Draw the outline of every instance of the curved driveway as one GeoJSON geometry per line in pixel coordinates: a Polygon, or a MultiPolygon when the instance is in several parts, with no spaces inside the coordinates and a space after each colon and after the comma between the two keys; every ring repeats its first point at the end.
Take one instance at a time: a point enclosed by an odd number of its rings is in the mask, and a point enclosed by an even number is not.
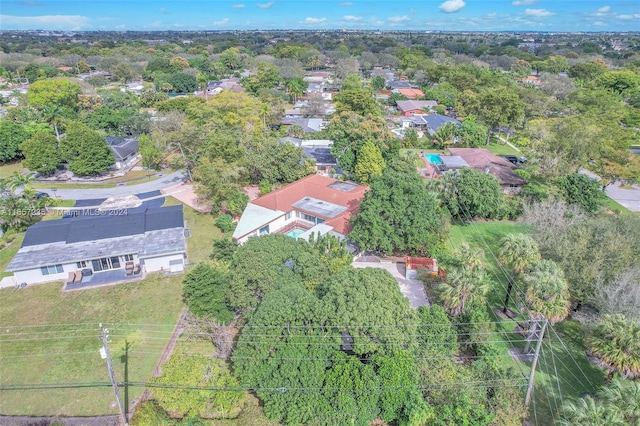
{"type": "MultiPolygon", "coordinates": [[[[65,189],[56,189],[55,194],[57,198],[70,200],[93,199],[99,199],[113,197],[120,197],[130,195],[134,195],[153,191],[157,191],[176,184],[183,181],[184,175],[182,171],[178,171],[162,176],[152,181],[133,185],[125,185],[108,188],[65,189]]],[[[54,194],[53,191],[45,188],[41,190],[48,192],[53,198],[54,194]]]]}

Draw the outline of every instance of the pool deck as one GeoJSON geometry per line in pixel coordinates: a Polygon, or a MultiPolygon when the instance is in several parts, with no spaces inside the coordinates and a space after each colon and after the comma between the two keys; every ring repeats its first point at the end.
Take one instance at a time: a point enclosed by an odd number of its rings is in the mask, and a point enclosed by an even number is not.
{"type": "MultiPolygon", "coordinates": [[[[420,156],[426,167],[417,169],[423,178],[432,179],[440,177],[440,172],[436,170],[434,166],[424,157],[425,153],[421,153],[420,156]]],[[[427,153],[425,154],[440,155],[446,155],[443,153],[427,153]]]]}

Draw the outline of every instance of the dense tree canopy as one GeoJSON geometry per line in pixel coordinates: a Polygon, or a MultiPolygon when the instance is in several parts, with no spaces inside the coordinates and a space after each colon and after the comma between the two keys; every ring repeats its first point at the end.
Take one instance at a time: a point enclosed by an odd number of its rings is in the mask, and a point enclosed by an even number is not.
{"type": "Polygon", "coordinates": [[[388,164],[383,175],[374,179],[360,206],[359,212],[352,220],[353,229],[349,236],[363,250],[372,250],[388,253],[400,252],[428,254],[437,252],[440,247],[443,236],[443,220],[435,196],[427,191],[421,178],[415,170],[402,160],[394,160],[388,164]]]}
{"type": "Polygon", "coordinates": [[[69,170],[80,176],[94,175],[105,171],[114,164],[114,157],[112,152],[108,146],[106,140],[101,135],[82,124],[77,122],[69,124],[65,137],[60,142],[61,157],[69,163],[69,170]]]}

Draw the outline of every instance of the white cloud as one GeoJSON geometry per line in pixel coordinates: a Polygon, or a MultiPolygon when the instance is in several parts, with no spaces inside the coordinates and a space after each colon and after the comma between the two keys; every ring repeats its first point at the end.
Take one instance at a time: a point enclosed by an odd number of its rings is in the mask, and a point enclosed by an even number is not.
{"type": "Polygon", "coordinates": [[[225,25],[229,22],[229,18],[225,18],[220,21],[214,21],[213,24],[217,26],[221,26],[225,25]]]}
{"type": "Polygon", "coordinates": [[[362,19],[362,17],[355,16],[351,15],[347,15],[342,18],[346,21],[354,22],[361,21],[362,19]]]}
{"type": "Polygon", "coordinates": [[[263,9],[267,9],[271,8],[274,4],[274,2],[269,2],[267,3],[262,3],[264,4],[259,3],[258,2],[257,7],[263,9]]]}
{"type": "Polygon", "coordinates": [[[322,23],[326,21],[326,18],[317,18],[307,17],[306,19],[305,17],[304,23],[309,24],[317,24],[322,23]]]}
{"type": "Polygon", "coordinates": [[[512,5],[517,6],[528,5],[532,5],[537,3],[537,0],[516,0],[512,2],[512,5]]]}
{"type": "Polygon", "coordinates": [[[607,6],[600,7],[596,12],[599,13],[608,13],[611,9],[611,7],[607,5],[607,6]]]}
{"type": "Polygon", "coordinates": [[[640,14],[622,14],[617,16],[618,19],[625,20],[640,19],[640,14]]]}
{"type": "Polygon", "coordinates": [[[493,12],[492,13],[488,13],[486,16],[486,18],[491,19],[495,19],[497,17],[497,13],[493,12]]]}
{"type": "Polygon", "coordinates": [[[549,10],[543,9],[526,9],[525,12],[526,15],[534,17],[547,17],[555,15],[556,13],[548,11],[549,10]]]}
{"type": "Polygon", "coordinates": [[[439,9],[446,13],[453,13],[457,12],[463,8],[466,4],[463,0],[447,0],[439,6],[439,9]]]}
{"type": "Polygon", "coordinates": [[[232,8],[237,9],[244,9],[246,6],[243,4],[235,4],[231,6],[232,8]]]}
{"type": "Polygon", "coordinates": [[[58,29],[79,30],[89,27],[90,23],[90,18],[79,15],[47,15],[26,17],[22,16],[0,15],[0,20],[5,28],[14,27],[24,29],[58,29]]]}
{"type": "Polygon", "coordinates": [[[346,7],[353,6],[353,3],[351,2],[343,2],[338,4],[340,5],[338,6],[346,7]]]}
{"type": "Polygon", "coordinates": [[[409,21],[412,19],[409,16],[405,15],[401,16],[396,16],[388,17],[387,20],[394,23],[397,23],[409,21]]]}

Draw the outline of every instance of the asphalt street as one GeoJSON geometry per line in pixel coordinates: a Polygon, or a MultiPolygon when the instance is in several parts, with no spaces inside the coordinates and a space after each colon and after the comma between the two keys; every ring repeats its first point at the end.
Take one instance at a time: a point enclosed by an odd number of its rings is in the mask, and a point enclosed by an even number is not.
{"type": "MultiPolygon", "coordinates": [[[[183,171],[178,171],[162,176],[152,181],[132,185],[124,185],[111,188],[64,189],[56,189],[55,194],[57,198],[70,200],[93,199],[99,199],[113,197],[120,197],[161,190],[166,187],[174,185],[180,182],[184,179],[184,175],[183,171]]],[[[48,193],[53,198],[55,192],[50,189],[42,189],[41,191],[48,193]]]]}

